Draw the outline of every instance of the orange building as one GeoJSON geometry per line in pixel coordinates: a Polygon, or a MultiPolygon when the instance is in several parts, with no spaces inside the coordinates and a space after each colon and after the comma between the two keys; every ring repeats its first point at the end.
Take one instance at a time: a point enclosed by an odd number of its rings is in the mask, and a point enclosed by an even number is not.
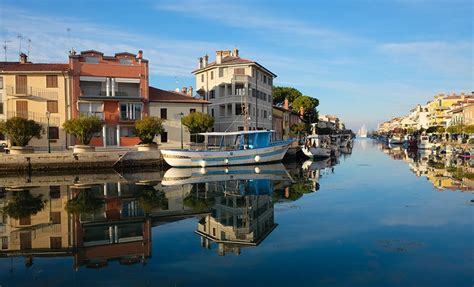
{"type": "Polygon", "coordinates": [[[102,132],[92,139],[91,145],[107,147],[130,146],[138,144],[139,140],[134,133],[134,122],[148,114],[149,87],[148,61],[142,58],[143,54],[140,50],[137,55],[125,52],[116,54],[112,56],[105,56],[100,51],[88,50],[77,54],[73,51],[69,57],[69,65],[71,73],[71,117],[76,118],[80,115],[96,116],[103,120],[104,124],[102,132]]]}

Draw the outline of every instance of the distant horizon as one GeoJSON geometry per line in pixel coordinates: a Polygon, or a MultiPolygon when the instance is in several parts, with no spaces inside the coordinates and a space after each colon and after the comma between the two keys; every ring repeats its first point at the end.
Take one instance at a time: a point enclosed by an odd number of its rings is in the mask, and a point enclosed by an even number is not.
{"type": "Polygon", "coordinates": [[[474,90],[472,80],[472,1],[428,1],[386,0],[373,4],[363,1],[325,1],[317,4],[306,1],[293,3],[260,1],[241,1],[229,3],[218,1],[136,1],[132,8],[112,2],[94,2],[94,9],[89,5],[75,5],[72,10],[70,4],[58,1],[44,1],[4,0],[0,5],[0,41],[6,41],[8,61],[17,61],[21,39],[21,51],[29,51],[31,62],[67,62],[68,52],[73,46],[76,51],[95,49],[109,55],[125,51],[133,53],[143,49],[145,58],[150,61],[150,84],[161,89],[173,90],[179,87],[195,85],[195,79],[191,73],[197,66],[197,58],[207,54],[214,60],[216,50],[230,50],[235,47],[240,49],[240,57],[255,60],[278,75],[273,85],[295,87],[304,94],[318,98],[320,102],[318,109],[321,115],[335,114],[355,132],[364,124],[369,131],[376,129],[378,123],[406,114],[418,104],[424,104],[439,93],[470,93],[474,90]]]}

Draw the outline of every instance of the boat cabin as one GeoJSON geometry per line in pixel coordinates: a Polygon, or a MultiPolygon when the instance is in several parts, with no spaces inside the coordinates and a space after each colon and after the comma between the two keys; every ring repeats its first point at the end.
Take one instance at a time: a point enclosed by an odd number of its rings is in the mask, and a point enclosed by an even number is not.
{"type": "Polygon", "coordinates": [[[255,131],[228,132],[219,132],[199,133],[206,137],[206,141],[209,146],[209,137],[213,138],[216,143],[219,139],[219,145],[215,144],[214,146],[220,149],[225,149],[230,148],[236,150],[242,150],[263,148],[268,147],[272,145],[271,141],[273,130],[265,131],[267,130],[259,130],[255,131]],[[231,147],[226,146],[226,142],[230,142],[225,138],[234,137],[233,143],[231,147]]]}

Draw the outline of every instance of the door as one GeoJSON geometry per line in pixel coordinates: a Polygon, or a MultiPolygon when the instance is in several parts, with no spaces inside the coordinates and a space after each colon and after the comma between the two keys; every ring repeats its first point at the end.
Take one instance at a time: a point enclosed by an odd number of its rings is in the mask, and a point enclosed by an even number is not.
{"type": "Polygon", "coordinates": [[[16,75],[16,94],[26,94],[27,92],[27,76],[25,75],[16,75]]]}
{"type": "Polygon", "coordinates": [[[21,100],[23,101],[16,101],[16,115],[17,117],[21,117],[27,119],[28,117],[28,101],[21,100]]]}
{"type": "Polygon", "coordinates": [[[30,231],[28,232],[21,232],[20,235],[20,250],[28,250],[32,248],[31,232],[30,231]]]}
{"type": "Polygon", "coordinates": [[[109,146],[115,146],[117,145],[117,141],[116,134],[117,136],[116,128],[115,126],[107,126],[106,129],[106,145],[109,146]]]}

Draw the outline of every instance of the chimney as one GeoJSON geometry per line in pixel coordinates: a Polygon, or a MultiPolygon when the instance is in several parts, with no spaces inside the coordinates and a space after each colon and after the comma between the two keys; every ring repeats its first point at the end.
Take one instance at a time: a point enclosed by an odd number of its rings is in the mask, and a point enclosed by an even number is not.
{"type": "Polygon", "coordinates": [[[182,87],[181,93],[186,94],[187,94],[187,87],[182,87]]]}
{"type": "Polygon", "coordinates": [[[140,50],[139,49],[137,57],[138,59],[142,59],[143,57],[143,52],[144,51],[140,50]]]}
{"type": "Polygon", "coordinates": [[[239,57],[239,50],[236,48],[234,48],[232,52],[232,55],[235,57],[239,57]]]}
{"type": "Polygon", "coordinates": [[[198,59],[198,67],[199,69],[203,68],[203,59],[204,58],[200,57],[198,59]]]}
{"type": "Polygon", "coordinates": [[[463,91],[461,94],[461,99],[464,103],[465,99],[465,94],[463,91]]]}
{"type": "Polygon", "coordinates": [[[20,56],[20,63],[23,64],[27,63],[28,61],[28,57],[25,53],[21,53],[20,56]]]}
{"type": "Polygon", "coordinates": [[[216,51],[216,64],[221,64],[222,62],[222,53],[223,55],[222,51],[216,51]]]}
{"type": "Polygon", "coordinates": [[[289,100],[286,98],[285,97],[284,104],[284,108],[285,110],[289,110],[289,100]]]}
{"type": "Polygon", "coordinates": [[[191,86],[189,86],[188,91],[187,95],[188,93],[188,96],[193,97],[193,87],[191,86]]]}
{"type": "Polygon", "coordinates": [[[208,57],[207,53],[203,58],[204,60],[203,65],[204,69],[208,64],[209,55],[208,57]]]}

